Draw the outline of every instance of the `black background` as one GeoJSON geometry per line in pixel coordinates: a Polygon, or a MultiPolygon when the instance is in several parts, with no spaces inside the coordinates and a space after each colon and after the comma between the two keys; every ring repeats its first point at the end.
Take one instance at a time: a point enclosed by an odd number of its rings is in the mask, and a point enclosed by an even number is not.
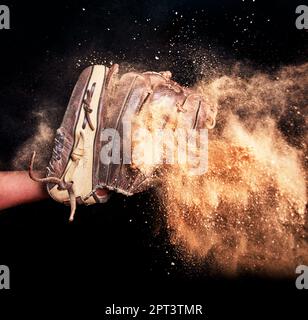
{"type": "MultiPolygon", "coordinates": [[[[283,65],[303,63],[307,57],[307,32],[295,29],[295,7],[305,1],[221,0],[183,1],[64,1],[60,2],[6,1],[11,10],[11,30],[0,30],[0,142],[1,146],[0,167],[3,171],[12,169],[11,162],[21,144],[34,134],[38,121],[32,114],[33,110],[46,110],[51,124],[56,128],[59,124],[78,74],[90,63],[127,63],[155,70],[170,69],[176,80],[183,84],[193,84],[203,71],[206,78],[217,65],[227,65],[231,61],[243,61],[257,69],[271,71],[283,65]],[[210,64],[208,73],[199,67],[201,62],[210,64]],[[48,102],[53,108],[48,113],[48,102]],[[206,57],[200,56],[200,52],[206,52],[206,57]]],[[[97,311],[100,319],[103,314],[103,307],[109,303],[135,304],[150,303],[201,303],[206,305],[209,320],[223,315],[249,318],[253,313],[263,317],[283,315],[287,310],[299,315],[305,312],[306,292],[296,290],[293,279],[275,279],[244,275],[231,280],[211,272],[206,266],[195,268],[184,263],[169,244],[163,216],[156,203],[154,194],[150,192],[129,198],[115,194],[106,205],[79,209],[74,224],[68,224],[68,209],[50,200],[7,210],[0,214],[0,263],[11,267],[11,291],[0,293],[0,306],[5,296],[22,299],[36,295],[26,307],[31,311],[36,309],[38,296],[50,305],[49,310],[57,309],[60,301],[73,310],[97,311]]]]}

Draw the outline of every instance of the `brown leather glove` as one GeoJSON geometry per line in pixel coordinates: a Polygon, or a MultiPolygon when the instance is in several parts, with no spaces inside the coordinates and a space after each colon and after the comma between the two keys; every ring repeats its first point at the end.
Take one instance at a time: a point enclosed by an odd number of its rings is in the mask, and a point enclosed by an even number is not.
{"type": "Polygon", "coordinates": [[[166,128],[171,122],[173,129],[181,127],[196,129],[201,128],[214,128],[217,108],[207,106],[202,96],[191,90],[183,87],[171,80],[171,72],[146,72],[142,73],[132,72],[119,75],[118,65],[114,65],[110,68],[100,65],[95,65],[84,70],[78,80],[73,92],[61,125],[57,132],[51,159],[47,168],[46,178],[38,178],[33,175],[34,152],[30,167],[30,175],[33,180],[46,182],[50,196],[61,203],[70,204],[71,208],[70,220],[73,220],[76,207],[76,203],[87,205],[106,202],[111,190],[127,195],[131,195],[153,186],[157,178],[155,173],[159,165],[150,165],[144,170],[134,164],[131,158],[133,145],[130,133],[136,128],[136,120],[140,128],[140,122],[151,119],[151,125],[145,124],[149,129],[155,119],[160,128],[166,128]]]}

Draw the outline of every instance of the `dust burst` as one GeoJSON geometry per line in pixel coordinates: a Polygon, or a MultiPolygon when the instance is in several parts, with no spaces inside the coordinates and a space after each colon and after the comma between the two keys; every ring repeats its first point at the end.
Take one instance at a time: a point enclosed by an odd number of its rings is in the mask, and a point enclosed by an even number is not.
{"type": "Polygon", "coordinates": [[[225,274],[235,275],[242,272],[251,272],[281,276],[293,274],[297,264],[308,264],[308,247],[306,221],[307,188],[305,159],[307,159],[307,112],[308,64],[298,66],[283,68],[273,75],[258,73],[249,77],[239,76],[236,71],[231,75],[217,78],[206,82],[200,82],[197,86],[211,104],[215,104],[219,108],[218,127],[209,137],[209,170],[204,176],[191,177],[184,168],[174,168],[166,171],[162,188],[159,192],[166,210],[166,219],[171,240],[185,259],[201,262],[210,261],[214,268],[225,274]]]}

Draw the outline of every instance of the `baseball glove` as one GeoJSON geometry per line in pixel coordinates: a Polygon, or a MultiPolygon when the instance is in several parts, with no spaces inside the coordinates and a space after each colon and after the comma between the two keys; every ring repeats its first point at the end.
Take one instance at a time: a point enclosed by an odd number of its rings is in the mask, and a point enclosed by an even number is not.
{"type": "Polygon", "coordinates": [[[165,127],[172,119],[175,128],[181,125],[193,128],[211,128],[215,127],[216,108],[206,104],[202,96],[191,90],[183,87],[171,80],[171,72],[131,72],[120,75],[118,64],[109,68],[102,65],[97,65],[86,68],[81,74],[74,89],[61,125],[56,134],[52,154],[45,178],[39,178],[34,175],[33,168],[35,153],[33,153],[29,173],[33,180],[46,183],[50,196],[57,201],[71,206],[70,222],[74,217],[76,204],[90,205],[96,203],[103,203],[107,201],[111,191],[115,191],[127,195],[132,195],[154,186],[158,179],[155,173],[159,165],[148,166],[146,171],[131,162],[132,143],[126,130],[134,128],[134,120],[143,112],[157,110],[163,105],[164,112],[159,114],[161,128],[165,127]]]}

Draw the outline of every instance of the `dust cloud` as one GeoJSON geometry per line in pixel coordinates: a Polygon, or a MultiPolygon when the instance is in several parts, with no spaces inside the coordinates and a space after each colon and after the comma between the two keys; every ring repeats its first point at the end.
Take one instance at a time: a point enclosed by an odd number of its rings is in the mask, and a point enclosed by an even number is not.
{"type": "Polygon", "coordinates": [[[165,208],[165,215],[171,241],[181,256],[186,260],[202,263],[206,261],[225,274],[234,275],[243,272],[254,272],[279,276],[293,274],[297,264],[308,264],[307,219],[306,205],[307,201],[307,116],[308,64],[284,67],[273,75],[258,73],[248,77],[239,76],[236,72],[228,76],[223,76],[197,83],[196,88],[205,95],[209,103],[218,106],[217,126],[209,136],[209,148],[208,171],[205,175],[192,177],[187,174],[185,168],[172,168],[165,172],[163,185],[159,193],[165,208]]]}

